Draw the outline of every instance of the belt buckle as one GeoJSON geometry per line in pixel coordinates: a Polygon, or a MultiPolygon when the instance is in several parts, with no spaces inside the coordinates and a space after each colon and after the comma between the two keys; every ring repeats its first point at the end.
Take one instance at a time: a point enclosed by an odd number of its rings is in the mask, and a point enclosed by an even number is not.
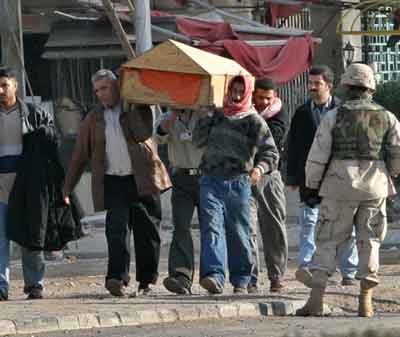
{"type": "Polygon", "coordinates": [[[189,169],[189,175],[193,176],[191,175],[197,175],[197,169],[189,169]]]}

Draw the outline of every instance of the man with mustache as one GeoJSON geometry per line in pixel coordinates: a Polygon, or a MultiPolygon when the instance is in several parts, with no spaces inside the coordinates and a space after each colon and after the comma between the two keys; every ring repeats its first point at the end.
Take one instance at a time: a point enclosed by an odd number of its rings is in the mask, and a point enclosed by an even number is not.
{"type": "MultiPolygon", "coordinates": [[[[309,276],[306,269],[310,263],[316,248],[314,234],[319,212],[319,205],[321,200],[317,192],[306,187],[305,182],[305,168],[306,160],[314,138],[315,133],[322,119],[325,115],[327,111],[339,106],[340,102],[338,98],[332,95],[334,75],[331,69],[324,65],[318,65],[311,68],[309,72],[309,78],[308,87],[310,98],[306,103],[297,109],[292,120],[289,132],[288,139],[287,178],[286,182],[290,190],[299,192],[301,204],[299,218],[301,229],[299,247],[298,265],[299,269],[296,273],[296,278],[303,283],[309,276]]],[[[339,265],[343,277],[342,285],[353,285],[358,262],[358,258],[354,236],[353,232],[353,239],[349,241],[349,246],[343,252],[340,258],[339,265]]]]}

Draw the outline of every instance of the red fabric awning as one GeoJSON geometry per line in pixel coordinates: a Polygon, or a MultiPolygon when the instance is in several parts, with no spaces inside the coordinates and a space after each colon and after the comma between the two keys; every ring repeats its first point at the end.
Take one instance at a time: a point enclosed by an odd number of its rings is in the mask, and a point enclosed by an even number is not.
{"type": "Polygon", "coordinates": [[[238,39],[230,24],[223,22],[209,22],[202,20],[183,18],[177,18],[176,20],[177,30],[182,34],[195,38],[202,40],[205,40],[209,42],[213,42],[221,40],[232,39],[238,39]]]}
{"type": "MultiPolygon", "coordinates": [[[[314,44],[310,35],[306,35],[302,37],[292,37],[287,39],[287,43],[283,46],[263,47],[255,47],[251,46],[241,39],[245,36],[249,38],[248,36],[236,33],[228,23],[216,23],[199,20],[183,18],[177,18],[177,27],[179,32],[202,41],[198,48],[220,55],[231,57],[256,77],[261,78],[267,77],[271,78],[278,83],[286,83],[308,69],[311,65],[314,53],[314,44]]],[[[258,38],[263,37],[264,40],[269,40],[274,38],[269,35],[258,35],[258,38]]]]}

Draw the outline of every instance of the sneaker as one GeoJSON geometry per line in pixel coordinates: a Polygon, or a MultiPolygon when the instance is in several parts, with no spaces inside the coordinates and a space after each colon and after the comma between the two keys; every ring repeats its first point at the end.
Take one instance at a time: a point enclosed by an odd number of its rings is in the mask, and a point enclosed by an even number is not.
{"type": "Polygon", "coordinates": [[[221,294],[223,291],[222,287],[218,284],[216,280],[212,277],[207,276],[200,280],[200,286],[207,290],[209,293],[214,294],[221,294]]]}
{"type": "Polygon", "coordinates": [[[343,278],[341,284],[343,286],[355,286],[356,284],[356,283],[355,279],[351,278],[343,278]]]}
{"type": "Polygon", "coordinates": [[[39,288],[32,288],[29,292],[27,298],[27,300],[31,300],[42,299],[43,297],[43,290],[39,288]]]}
{"type": "Polygon", "coordinates": [[[183,281],[180,276],[176,277],[170,276],[166,278],[165,278],[163,282],[164,287],[169,291],[173,293],[182,295],[186,295],[191,293],[190,289],[191,288],[186,286],[186,285],[183,281]]]}
{"type": "Polygon", "coordinates": [[[234,287],[233,292],[235,294],[246,294],[247,292],[247,288],[243,287],[234,287]]]}
{"type": "Polygon", "coordinates": [[[152,291],[152,290],[149,285],[150,284],[139,283],[138,289],[138,293],[139,295],[148,296],[152,291]]]}
{"type": "Polygon", "coordinates": [[[0,301],[7,301],[8,299],[8,290],[6,289],[0,289],[0,301]]]}
{"type": "Polygon", "coordinates": [[[257,284],[249,284],[247,287],[247,291],[249,294],[253,294],[258,293],[258,288],[257,284]]]}
{"type": "Polygon", "coordinates": [[[106,282],[105,287],[109,292],[112,295],[117,297],[121,297],[125,296],[123,281],[116,279],[108,279],[106,282]]]}
{"type": "Polygon", "coordinates": [[[278,292],[282,291],[285,287],[285,285],[281,280],[277,279],[272,279],[274,280],[270,280],[270,292],[278,292]]]}

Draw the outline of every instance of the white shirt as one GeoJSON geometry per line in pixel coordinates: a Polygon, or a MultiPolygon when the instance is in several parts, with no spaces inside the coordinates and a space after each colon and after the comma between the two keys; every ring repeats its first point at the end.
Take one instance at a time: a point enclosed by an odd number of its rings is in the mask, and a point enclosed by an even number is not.
{"type": "Polygon", "coordinates": [[[112,108],[108,108],[104,110],[105,127],[106,149],[106,174],[113,175],[123,176],[132,174],[131,160],[129,155],[127,143],[122,130],[119,119],[121,114],[121,104],[118,104],[112,108]]]}

